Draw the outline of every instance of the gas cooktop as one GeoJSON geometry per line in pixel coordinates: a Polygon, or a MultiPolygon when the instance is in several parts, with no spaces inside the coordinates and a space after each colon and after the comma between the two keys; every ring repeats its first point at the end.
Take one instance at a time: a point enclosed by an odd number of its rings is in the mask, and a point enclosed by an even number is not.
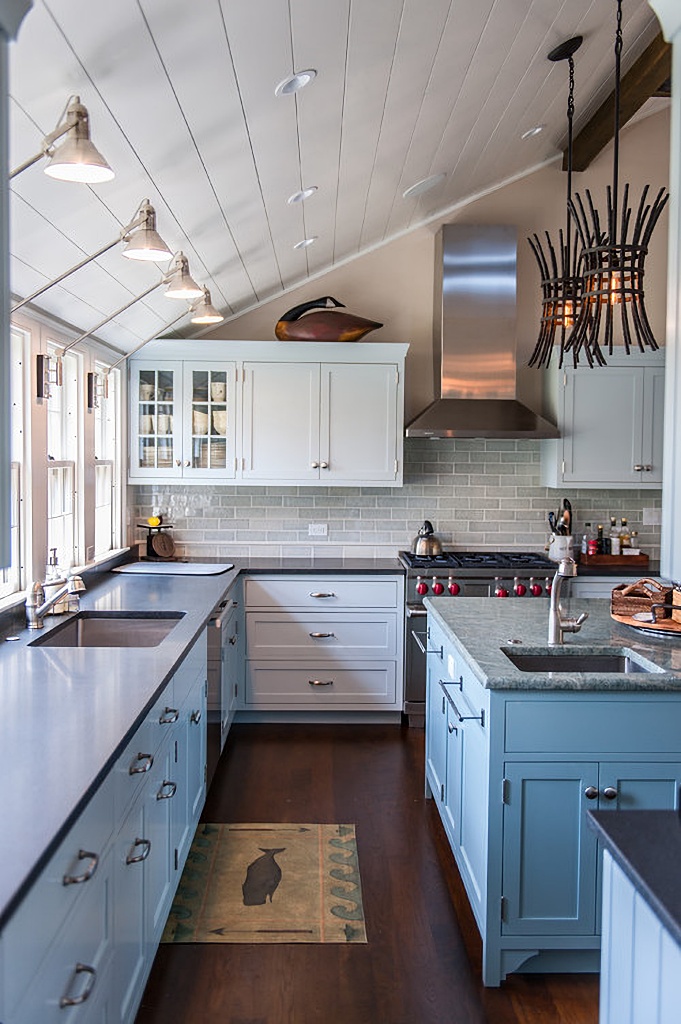
{"type": "Polygon", "coordinates": [[[486,572],[505,572],[540,571],[546,573],[555,570],[555,563],[543,555],[535,552],[444,551],[439,556],[417,556],[410,552],[399,552],[400,559],[407,568],[419,571],[455,570],[460,573],[480,574],[486,572]]]}

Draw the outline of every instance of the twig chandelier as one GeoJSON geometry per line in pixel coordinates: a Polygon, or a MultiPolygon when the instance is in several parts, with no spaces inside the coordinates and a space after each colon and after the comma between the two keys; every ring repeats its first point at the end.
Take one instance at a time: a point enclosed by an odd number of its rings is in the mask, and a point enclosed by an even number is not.
{"type": "MultiPolygon", "coordinates": [[[[644,286],[645,261],[651,236],[669,197],[667,190],[662,186],[652,201],[648,200],[649,184],[643,188],[635,216],[629,204],[629,184],[625,184],[620,204],[619,178],[620,87],[622,40],[622,0],[617,0],[617,20],[615,46],[615,66],[613,180],[606,190],[606,210],[604,218],[600,216],[589,189],[584,190],[585,202],[578,193],[573,198],[568,184],[568,210],[575,227],[580,248],[574,280],[565,270],[570,270],[570,226],[568,222],[566,243],[567,261],[563,266],[562,297],[566,295],[565,288],[575,285],[569,297],[574,303],[571,312],[566,301],[560,305],[557,287],[552,287],[552,306],[547,300],[547,286],[550,282],[537,251],[538,238],[530,241],[542,271],[543,305],[540,335],[529,365],[548,366],[557,331],[555,324],[560,324],[560,364],[569,352],[576,367],[582,355],[590,367],[606,365],[604,349],[611,355],[615,344],[620,344],[620,337],[616,338],[616,325],[619,320],[621,343],[628,355],[635,346],[642,352],[659,348],[646,313],[644,286]]],[[[570,138],[567,163],[571,165],[571,115],[568,107],[570,138]]]]}

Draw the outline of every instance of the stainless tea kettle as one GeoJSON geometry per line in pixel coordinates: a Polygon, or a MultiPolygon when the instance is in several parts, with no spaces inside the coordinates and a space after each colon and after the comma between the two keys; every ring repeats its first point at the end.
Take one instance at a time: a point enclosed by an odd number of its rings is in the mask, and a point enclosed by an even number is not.
{"type": "Polygon", "coordinates": [[[433,557],[442,554],[442,545],[438,537],[436,536],[431,521],[425,520],[414,539],[412,547],[413,554],[419,557],[433,557]]]}

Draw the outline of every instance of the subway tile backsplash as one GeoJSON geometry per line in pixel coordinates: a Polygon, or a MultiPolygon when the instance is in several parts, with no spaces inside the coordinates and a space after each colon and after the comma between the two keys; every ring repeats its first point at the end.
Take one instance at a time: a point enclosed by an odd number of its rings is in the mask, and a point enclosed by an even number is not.
{"type": "Polygon", "coordinates": [[[191,557],[286,556],[390,556],[409,546],[424,518],[430,519],[447,548],[543,550],[548,538],[547,513],[558,508],[564,496],[572,502],[575,537],[581,537],[585,520],[609,528],[610,516],[627,516],[630,529],[639,530],[639,547],[657,562],[660,552],[660,526],[643,526],[643,510],[661,508],[661,490],[557,490],[540,486],[540,442],[517,440],[439,440],[405,439],[404,487],[398,488],[318,488],[197,485],[136,485],[130,487],[130,542],[140,542],[147,534],[136,526],[158,510],[172,526],[178,554],[191,557]],[[310,537],[307,529],[310,523],[327,525],[326,537],[310,537]]]}

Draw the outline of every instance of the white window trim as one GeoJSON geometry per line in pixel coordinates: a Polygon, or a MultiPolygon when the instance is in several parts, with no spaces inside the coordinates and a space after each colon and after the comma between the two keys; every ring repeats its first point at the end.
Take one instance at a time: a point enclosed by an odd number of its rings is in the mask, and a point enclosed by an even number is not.
{"type": "MultiPolygon", "coordinates": [[[[54,342],[65,347],[81,333],[71,332],[45,314],[12,315],[12,326],[28,335],[24,356],[27,364],[24,393],[26,434],[23,491],[25,497],[30,495],[30,517],[27,508],[28,501],[23,501],[23,546],[24,586],[28,586],[32,580],[43,580],[47,557],[47,400],[37,398],[36,355],[47,354],[48,342],[54,342]]],[[[79,431],[79,447],[76,470],[78,498],[77,548],[82,569],[103,563],[127,549],[123,546],[87,561],[86,552],[94,552],[94,415],[87,407],[87,372],[96,372],[95,362],[112,365],[124,354],[97,341],[88,340],[74,349],[80,356],[79,411],[82,427],[79,431]]],[[[126,374],[118,372],[117,415],[120,427],[117,442],[117,464],[115,468],[118,524],[118,542],[122,545],[126,535],[127,509],[127,490],[125,482],[127,427],[121,412],[126,406],[126,374]]],[[[9,607],[23,600],[23,593],[0,599],[0,608],[9,607]]]]}

